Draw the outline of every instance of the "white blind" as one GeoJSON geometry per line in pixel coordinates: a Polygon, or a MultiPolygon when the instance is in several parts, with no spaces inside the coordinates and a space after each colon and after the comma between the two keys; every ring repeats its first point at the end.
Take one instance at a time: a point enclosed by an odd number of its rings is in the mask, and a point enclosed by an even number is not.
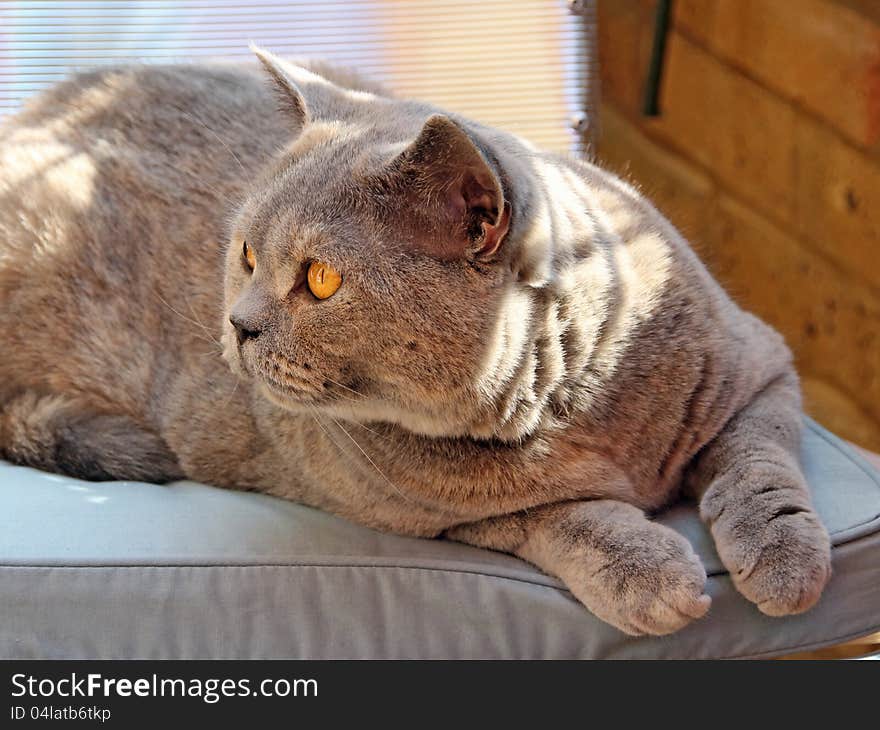
{"type": "Polygon", "coordinates": [[[586,110],[594,54],[584,18],[572,13],[566,0],[260,0],[248,3],[237,0],[89,0],[0,0],[0,115],[14,112],[27,97],[74,71],[109,63],[248,58],[249,40],[287,57],[316,57],[348,65],[389,86],[398,95],[423,99],[479,120],[523,135],[539,145],[560,151],[580,148],[571,122],[586,110]]]}

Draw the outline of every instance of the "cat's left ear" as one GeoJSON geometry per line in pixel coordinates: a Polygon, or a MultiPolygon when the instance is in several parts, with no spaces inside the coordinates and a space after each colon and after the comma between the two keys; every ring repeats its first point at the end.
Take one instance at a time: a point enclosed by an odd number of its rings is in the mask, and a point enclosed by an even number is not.
{"type": "Polygon", "coordinates": [[[300,127],[304,126],[310,120],[304,97],[293,78],[292,70],[297,67],[252,43],[249,48],[258,58],[272,81],[282,111],[300,127]]]}
{"type": "Polygon", "coordinates": [[[417,196],[416,205],[428,206],[428,213],[435,221],[436,232],[430,245],[434,252],[444,258],[468,255],[485,260],[497,253],[508,231],[510,222],[510,204],[506,199],[498,174],[465,130],[448,117],[436,113],[427,120],[417,138],[395,159],[395,167],[406,182],[409,195],[417,196]]]}

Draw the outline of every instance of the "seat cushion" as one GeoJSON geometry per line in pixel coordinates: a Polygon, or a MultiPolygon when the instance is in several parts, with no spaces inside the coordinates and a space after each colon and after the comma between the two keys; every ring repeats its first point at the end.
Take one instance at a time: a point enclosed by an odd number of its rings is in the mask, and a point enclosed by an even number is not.
{"type": "Polygon", "coordinates": [[[556,581],[514,557],[439,540],[420,540],[378,533],[310,508],[261,495],[230,491],[188,482],[162,486],[140,483],[89,483],[0,462],[0,658],[698,658],[771,656],[835,643],[880,630],[880,475],[848,446],[812,421],[807,422],[802,457],[817,507],[832,534],[834,574],[822,601],[807,614],[782,619],[766,617],[735,592],[693,505],[679,504],[657,518],[690,538],[707,567],[713,606],[708,616],[671,637],[631,638],[592,616],[556,581]]]}

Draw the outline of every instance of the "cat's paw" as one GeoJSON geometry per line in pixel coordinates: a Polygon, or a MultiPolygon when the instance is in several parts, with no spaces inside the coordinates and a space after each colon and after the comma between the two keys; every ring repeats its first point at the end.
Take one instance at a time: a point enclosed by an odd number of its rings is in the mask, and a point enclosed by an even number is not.
{"type": "Polygon", "coordinates": [[[819,599],[831,573],[830,540],[826,530],[812,509],[780,507],[761,519],[751,516],[746,520],[725,519],[725,515],[713,525],[713,532],[719,553],[739,592],[755,604],[764,613],[771,616],[780,616],[801,613],[813,607],[819,599]]]}
{"type": "Polygon", "coordinates": [[[658,525],[652,525],[652,529],[644,531],[641,540],[628,541],[627,545],[620,545],[619,555],[609,556],[608,562],[593,574],[590,594],[582,599],[596,615],[630,635],[665,635],[679,630],[692,621],[706,615],[712,600],[704,591],[706,580],[705,569],[688,541],[673,531],[658,525]]]}

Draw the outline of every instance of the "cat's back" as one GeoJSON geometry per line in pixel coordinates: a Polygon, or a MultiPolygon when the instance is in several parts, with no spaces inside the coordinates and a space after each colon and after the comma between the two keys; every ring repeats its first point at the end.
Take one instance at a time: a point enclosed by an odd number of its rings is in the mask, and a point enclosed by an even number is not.
{"type": "Polygon", "coordinates": [[[27,101],[19,112],[4,120],[0,128],[1,139],[7,139],[9,132],[16,129],[50,127],[55,135],[78,130],[118,129],[127,122],[136,121],[141,140],[149,138],[151,130],[167,131],[179,128],[181,111],[208,113],[222,124],[226,115],[264,102],[271,97],[256,68],[250,66],[228,63],[154,65],[135,64],[106,66],[75,74],[43,91],[27,101]]]}
{"type": "Polygon", "coordinates": [[[258,172],[290,134],[279,114],[266,113],[273,108],[270,93],[254,68],[227,65],[111,67],[77,75],[37,96],[19,113],[0,124],[0,318],[7,353],[0,367],[7,388],[41,388],[93,381],[103,390],[141,390],[163,344],[182,347],[197,334],[168,324],[174,309],[196,320],[213,320],[219,289],[219,269],[229,213],[258,172]],[[49,376],[61,379],[61,383],[46,383],[49,376]],[[192,291],[202,281],[203,292],[192,291]]]}
{"type": "Polygon", "coordinates": [[[19,113],[0,123],[0,220],[7,221],[15,212],[10,201],[29,209],[49,203],[81,208],[88,203],[99,205],[99,193],[130,182],[125,176],[138,176],[142,189],[153,183],[170,193],[205,187],[223,174],[233,179],[255,168],[254,158],[271,154],[286,133],[276,116],[263,114],[270,96],[254,69],[230,65],[114,66],[76,75],[33,98],[19,113]]]}

